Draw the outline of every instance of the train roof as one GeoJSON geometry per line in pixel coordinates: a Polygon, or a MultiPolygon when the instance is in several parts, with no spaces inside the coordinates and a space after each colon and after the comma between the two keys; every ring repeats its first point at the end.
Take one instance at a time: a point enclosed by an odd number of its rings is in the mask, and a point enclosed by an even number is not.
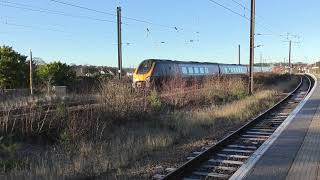
{"type": "Polygon", "coordinates": [[[191,63],[206,64],[217,64],[219,63],[205,62],[189,61],[181,61],[175,60],[159,59],[148,59],[146,60],[151,60],[155,62],[167,63],[171,63],[184,64],[191,63]]]}
{"type": "MultiPolygon", "coordinates": [[[[220,65],[224,65],[228,66],[232,65],[239,66],[246,66],[246,67],[249,65],[245,64],[229,64],[219,63],[209,62],[205,62],[189,61],[180,61],[176,60],[160,59],[147,59],[143,61],[147,61],[149,60],[154,62],[163,63],[168,63],[185,64],[191,64],[189,63],[196,64],[207,64],[220,65]]],[[[261,66],[263,67],[270,67],[272,66],[261,66]]],[[[260,66],[254,65],[256,66],[253,67],[262,67],[260,66]]]]}
{"type": "MultiPolygon", "coordinates": [[[[194,64],[209,64],[224,65],[239,65],[237,64],[225,64],[219,63],[209,62],[205,62],[189,61],[181,61],[175,60],[159,59],[148,59],[144,61],[150,60],[155,62],[164,63],[170,63],[185,64],[193,63],[194,64]]],[[[247,66],[242,64],[241,64],[243,66],[247,66]]]]}

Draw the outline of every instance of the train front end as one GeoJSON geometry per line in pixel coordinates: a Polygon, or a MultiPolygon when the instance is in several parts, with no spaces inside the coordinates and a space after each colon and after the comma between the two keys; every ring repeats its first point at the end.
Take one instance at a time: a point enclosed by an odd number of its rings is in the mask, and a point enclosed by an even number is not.
{"type": "Polygon", "coordinates": [[[135,71],[133,75],[133,84],[132,84],[135,89],[140,89],[147,88],[151,87],[152,83],[152,76],[155,65],[155,62],[152,60],[144,60],[135,70],[135,71]]]}

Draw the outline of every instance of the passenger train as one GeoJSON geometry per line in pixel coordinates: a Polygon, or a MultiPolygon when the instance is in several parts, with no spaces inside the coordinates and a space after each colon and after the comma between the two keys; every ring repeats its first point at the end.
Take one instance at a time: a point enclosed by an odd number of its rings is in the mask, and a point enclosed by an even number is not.
{"type": "MultiPolygon", "coordinates": [[[[167,60],[153,59],[149,59],[141,62],[141,64],[135,70],[133,77],[133,88],[146,88],[150,87],[154,85],[158,85],[164,80],[174,77],[181,77],[185,79],[198,78],[209,76],[234,75],[245,75],[248,73],[249,69],[247,65],[226,64],[222,64],[205,62],[193,62],[177,61],[167,60]]],[[[254,66],[254,72],[272,72],[272,67],[266,67],[254,66]]]]}

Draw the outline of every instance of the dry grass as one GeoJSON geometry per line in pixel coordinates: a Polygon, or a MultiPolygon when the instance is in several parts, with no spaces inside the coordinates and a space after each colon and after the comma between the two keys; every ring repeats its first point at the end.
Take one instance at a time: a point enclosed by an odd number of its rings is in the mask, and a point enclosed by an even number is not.
{"type": "Polygon", "coordinates": [[[201,80],[201,84],[199,81],[193,80],[187,82],[178,77],[178,78],[173,79],[164,85],[162,93],[163,100],[166,104],[176,108],[183,108],[187,106],[195,107],[214,104],[220,105],[229,102],[243,98],[247,95],[246,90],[246,85],[245,81],[241,78],[217,77],[209,78],[201,80]],[[171,95],[174,94],[174,96],[171,95]]]}
{"type": "Polygon", "coordinates": [[[212,105],[211,107],[203,109],[198,109],[191,111],[186,112],[182,111],[174,113],[172,117],[165,121],[167,126],[173,129],[182,136],[202,136],[210,131],[214,130],[220,130],[224,131],[226,127],[243,122],[247,120],[263,110],[269,107],[274,103],[275,99],[273,98],[276,94],[276,92],[267,90],[259,92],[253,96],[247,97],[241,100],[230,103],[220,106],[212,105]]]}
{"type": "Polygon", "coordinates": [[[138,96],[139,94],[134,92],[129,83],[124,83],[117,81],[106,81],[101,83],[100,90],[100,97],[101,97],[99,101],[103,106],[101,109],[106,116],[104,117],[111,123],[116,123],[120,124],[124,121],[136,120],[144,116],[146,110],[147,102],[146,98],[147,94],[143,94],[143,96],[138,96]]]}
{"type": "MultiPolygon", "coordinates": [[[[154,92],[147,96],[143,96],[132,93],[130,86],[113,81],[104,82],[101,86],[100,108],[85,106],[75,111],[61,107],[58,116],[52,116],[46,118],[33,116],[27,117],[18,123],[11,119],[1,120],[0,128],[2,136],[15,135],[19,137],[27,135],[45,138],[49,134],[54,140],[54,144],[42,145],[34,145],[34,149],[26,148],[22,145],[11,150],[16,156],[9,160],[23,160],[23,166],[10,166],[10,168],[3,169],[1,179],[50,179],[96,177],[103,177],[109,179],[132,179],[133,174],[128,170],[133,167],[138,169],[147,164],[160,163],[152,157],[154,152],[164,153],[182,143],[187,144],[211,135],[223,134],[231,128],[241,125],[247,120],[269,107],[276,101],[274,97],[284,90],[275,91],[267,90],[259,91],[253,96],[246,96],[245,91],[245,83],[238,79],[220,79],[219,81],[212,79],[199,88],[205,89],[196,96],[190,94],[171,97],[171,99],[162,98],[158,93],[154,92]],[[173,106],[180,110],[168,111],[167,106],[173,106]],[[192,107],[182,108],[192,103],[197,104],[192,107]],[[23,149],[25,153],[22,158],[21,153],[23,149]],[[211,99],[204,102],[200,102],[205,99],[211,99]],[[6,129],[15,129],[10,132],[6,129]]],[[[148,173],[141,169],[142,174],[138,179],[143,177],[149,178],[148,173]]],[[[0,159],[8,159],[0,151],[0,159]]],[[[172,86],[171,92],[178,92],[172,86]]],[[[196,86],[190,85],[187,90],[196,86]]],[[[169,87],[166,92],[170,91],[169,87]]]]}

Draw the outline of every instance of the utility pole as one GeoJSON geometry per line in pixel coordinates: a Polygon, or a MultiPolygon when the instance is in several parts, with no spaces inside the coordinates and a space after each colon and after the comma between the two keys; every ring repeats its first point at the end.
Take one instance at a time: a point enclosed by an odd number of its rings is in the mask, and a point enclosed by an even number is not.
{"type": "Polygon", "coordinates": [[[290,39],[289,44],[289,71],[290,75],[292,71],[291,68],[291,48],[292,42],[290,39]]]}
{"type": "Polygon", "coordinates": [[[238,48],[238,63],[240,66],[241,62],[241,46],[239,43],[238,48]]]}
{"type": "Polygon", "coordinates": [[[30,84],[30,94],[33,95],[33,62],[32,64],[33,60],[32,55],[32,50],[30,49],[29,48],[30,52],[30,59],[29,68],[30,78],[29,76],[30,80],[29,78],[30,84]]]}
{"type": "Polygon", "coordinates": [[[118,70],[119,80],[121,80],[122,76],[122,35],[121,24],[122,26],[121,19],[121,7],[117,7],[117,26],[118,42],[118,70]]]}
{"type": "Polygon", "coordinates": [[[254,56],[254,48],[255,48],[254,44],[255,24],[255,0],[251,0],[251,10],[250,27],[250,55],[249,72],[249,94],[251,95],[253,92],[253,74],[254,56]]]}

